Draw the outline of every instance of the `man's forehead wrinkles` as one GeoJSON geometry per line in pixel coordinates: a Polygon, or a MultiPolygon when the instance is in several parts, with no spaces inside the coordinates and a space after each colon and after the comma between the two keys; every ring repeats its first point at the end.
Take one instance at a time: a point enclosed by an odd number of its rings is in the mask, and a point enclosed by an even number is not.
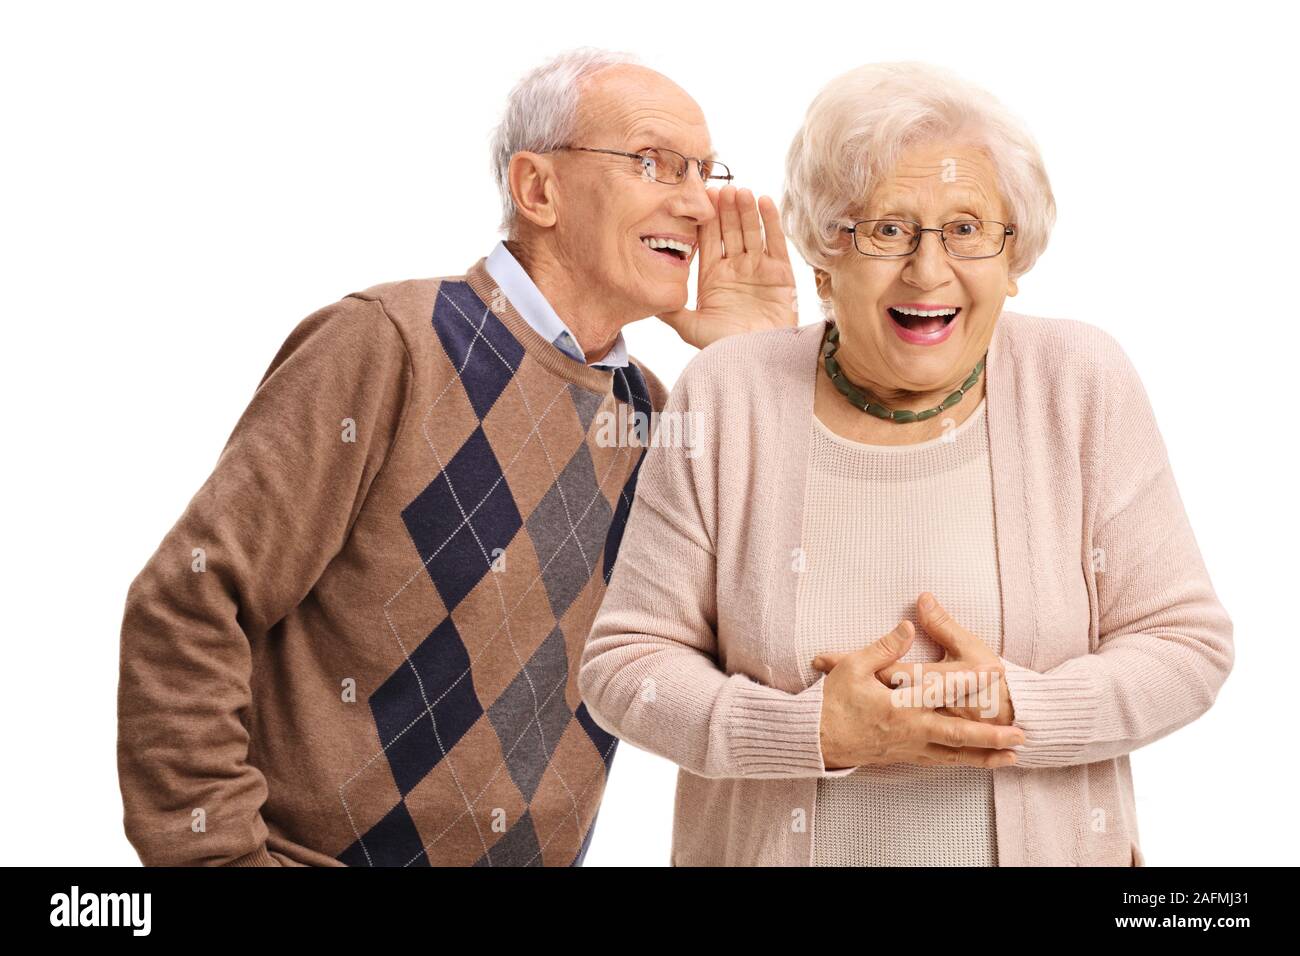
{"type": "Polygon", "coordinates": [[[654,145],[687,152],[707,158],[714,158],[712,147],[706,132],[702,135],[683,122],[665,123],[660,119],[638,121],[623,128],[627,131],[623,135],[630,141],[635,141],[636,146],[641,147],[654,145]],[[693,149],[698,145],[703,145],[708,152],[693,153],[693,149]]]}
{"type": "Polygon", "coordinates": [[[712,145],[703,116],[691,101],[684,101],[679,108],[658,101],[648,102],[636,96],[622,98],[611,95],[602,95],[592,98],[580,121],[580,129],[584,135],[621,137],[629,147],[635,139],[635,148],[656,145],[714,159],[712,145]]]}

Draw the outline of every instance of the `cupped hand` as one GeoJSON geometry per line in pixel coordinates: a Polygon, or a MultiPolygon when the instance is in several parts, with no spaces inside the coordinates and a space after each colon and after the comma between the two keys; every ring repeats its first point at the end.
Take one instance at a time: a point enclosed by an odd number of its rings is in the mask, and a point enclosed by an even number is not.
{"type": "Polygon", "coordinates": [[[660,314],[659,318],[674,329],[684,341],[699,348],[732,334],[797,326],[798,318],[794,275],[776,204],[769,196],[761,196],[756,207],[752,191],[728,186],[707,192],[718,215],[698,227],[698,278],[695,308],[660,314]]]}

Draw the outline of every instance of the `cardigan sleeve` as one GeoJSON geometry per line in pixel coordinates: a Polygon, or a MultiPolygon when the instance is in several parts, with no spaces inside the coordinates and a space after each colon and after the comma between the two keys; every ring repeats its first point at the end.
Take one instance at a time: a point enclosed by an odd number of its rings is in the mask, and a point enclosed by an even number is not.
{"type": "Polygon", "coordinates": [[[213,470],[129,588],[121,627],[117,755],[126,834],[145,865],[281,865],[266,847],[268,831],[260,810],[269,795],[266,777],[249,759],[248,717],[254,679],[272,679],[253,673],[253,650],[284,615],[303,600],[343,544],[398,429],[410,382],[409,358],[401,333],[378,303],[349,296],[310,315],[294,329],[271,364],[229,438],[213,470]]]}
{"type": "Polygon", "coordinates": [[[1208,710],[1231,669],[1234,654],[1231,619],[1216,596],[1183,505],[1149,399],[1134,367],[1114,342],[1115,359],[1106,378],[1104,441],[1093,470],[1097,486],[1092,547],[1099,625],[1098,649],[1040,673],[1004,660],[1015,725],[1025,730],[1026,742],[1018,749],[1018,766],[1027,768],[1091,763],[1129,753],[1186,725],[1208,710]]]}
{"type": "MultiPolygon", "coordinates": [[[[693,433],[698,443],[690,448],[653,446],[646,450],[631,511],[608,587],[586,644],[579,673],[579,687],[593,720],[608,732],[700,776],[761,778],[845,776],[856,768],[826,769],[819,744],[824,676],[798,694],[759,683],[743,673],[727,673],[720,663],[716,584],[716,500],[713,477],[717,462],[717,424],[700,415],[693,433]]],[[[698,356],[675,385],[663,414],[685,421],[692,409],[692,381],[699,372],[698,356]]]]}

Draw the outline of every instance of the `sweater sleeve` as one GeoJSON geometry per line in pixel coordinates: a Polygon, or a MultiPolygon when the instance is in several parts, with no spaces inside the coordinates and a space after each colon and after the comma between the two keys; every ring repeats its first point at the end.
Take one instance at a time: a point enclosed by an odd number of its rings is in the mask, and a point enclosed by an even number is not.
{"type": "Polygon", "coordinates": [[[1004,660],[1015,725],[1025,730],[1026,742],[1018,749],[1018,765],[1026,768],[1090,763],[1123,755],[1155,741],[1194,720],[1210,708],[1234,661],[1231,620],[1216,596],[1183,505],[1147,395],[1135,369],[1115,343],[1116,360],[1107,378],[1104,441],[1094,472],[1098,490],[1092,547],[1098,606],[1099,634],[1097,650],[1040,673],[1004,660]]]}
{"type": "MultiPolygon", "coordinates": [[[[579,674],[579,688],[593,720],[610,734],[671,760],[697,776],[767,778],[848,775],[854,768],[826,770],[820,748],[820,719],[824,676],[800,693],[791,693],[757,682],[744,673],[727,673],[720,664],[716,584],[716,512],[712,475],[718,453],[714,440],[719,429],[696,409],[693,448],[653,445],[646,451],[634,501],[609,584],[584,651],[579,674]]],[[[698,369],[688,367],[669,396],[663,420],[687,421],[692,412],[691,381],[698,369]]]]}
{"type": "Polygon", "coordinates": [[[213,470],[129,588],[121,630],[117,756],[126,834],[145,865],[280,865],[266,847],[267,828],[260,812],[269,792],[262,772],[248,761],[253,649],[308,593],[342,546],[399,428],[411,382],[411,364],[402,335],[379,303],[349,296],[306,317],[285,341],[231,434],[213,470]]]}

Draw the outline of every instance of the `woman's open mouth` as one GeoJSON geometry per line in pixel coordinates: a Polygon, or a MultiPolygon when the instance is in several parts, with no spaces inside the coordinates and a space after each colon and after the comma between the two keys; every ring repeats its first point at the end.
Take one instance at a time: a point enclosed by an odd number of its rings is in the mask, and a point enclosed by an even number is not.
{"type": "Polygon", "coordinates": [[[908,305],[886,307],[893,328],[900,338],[912,344],[935,345],[945,341],[950,335],[961,311],[960,307],[938,305],[934,306],[916,307],[908,305]]]}

